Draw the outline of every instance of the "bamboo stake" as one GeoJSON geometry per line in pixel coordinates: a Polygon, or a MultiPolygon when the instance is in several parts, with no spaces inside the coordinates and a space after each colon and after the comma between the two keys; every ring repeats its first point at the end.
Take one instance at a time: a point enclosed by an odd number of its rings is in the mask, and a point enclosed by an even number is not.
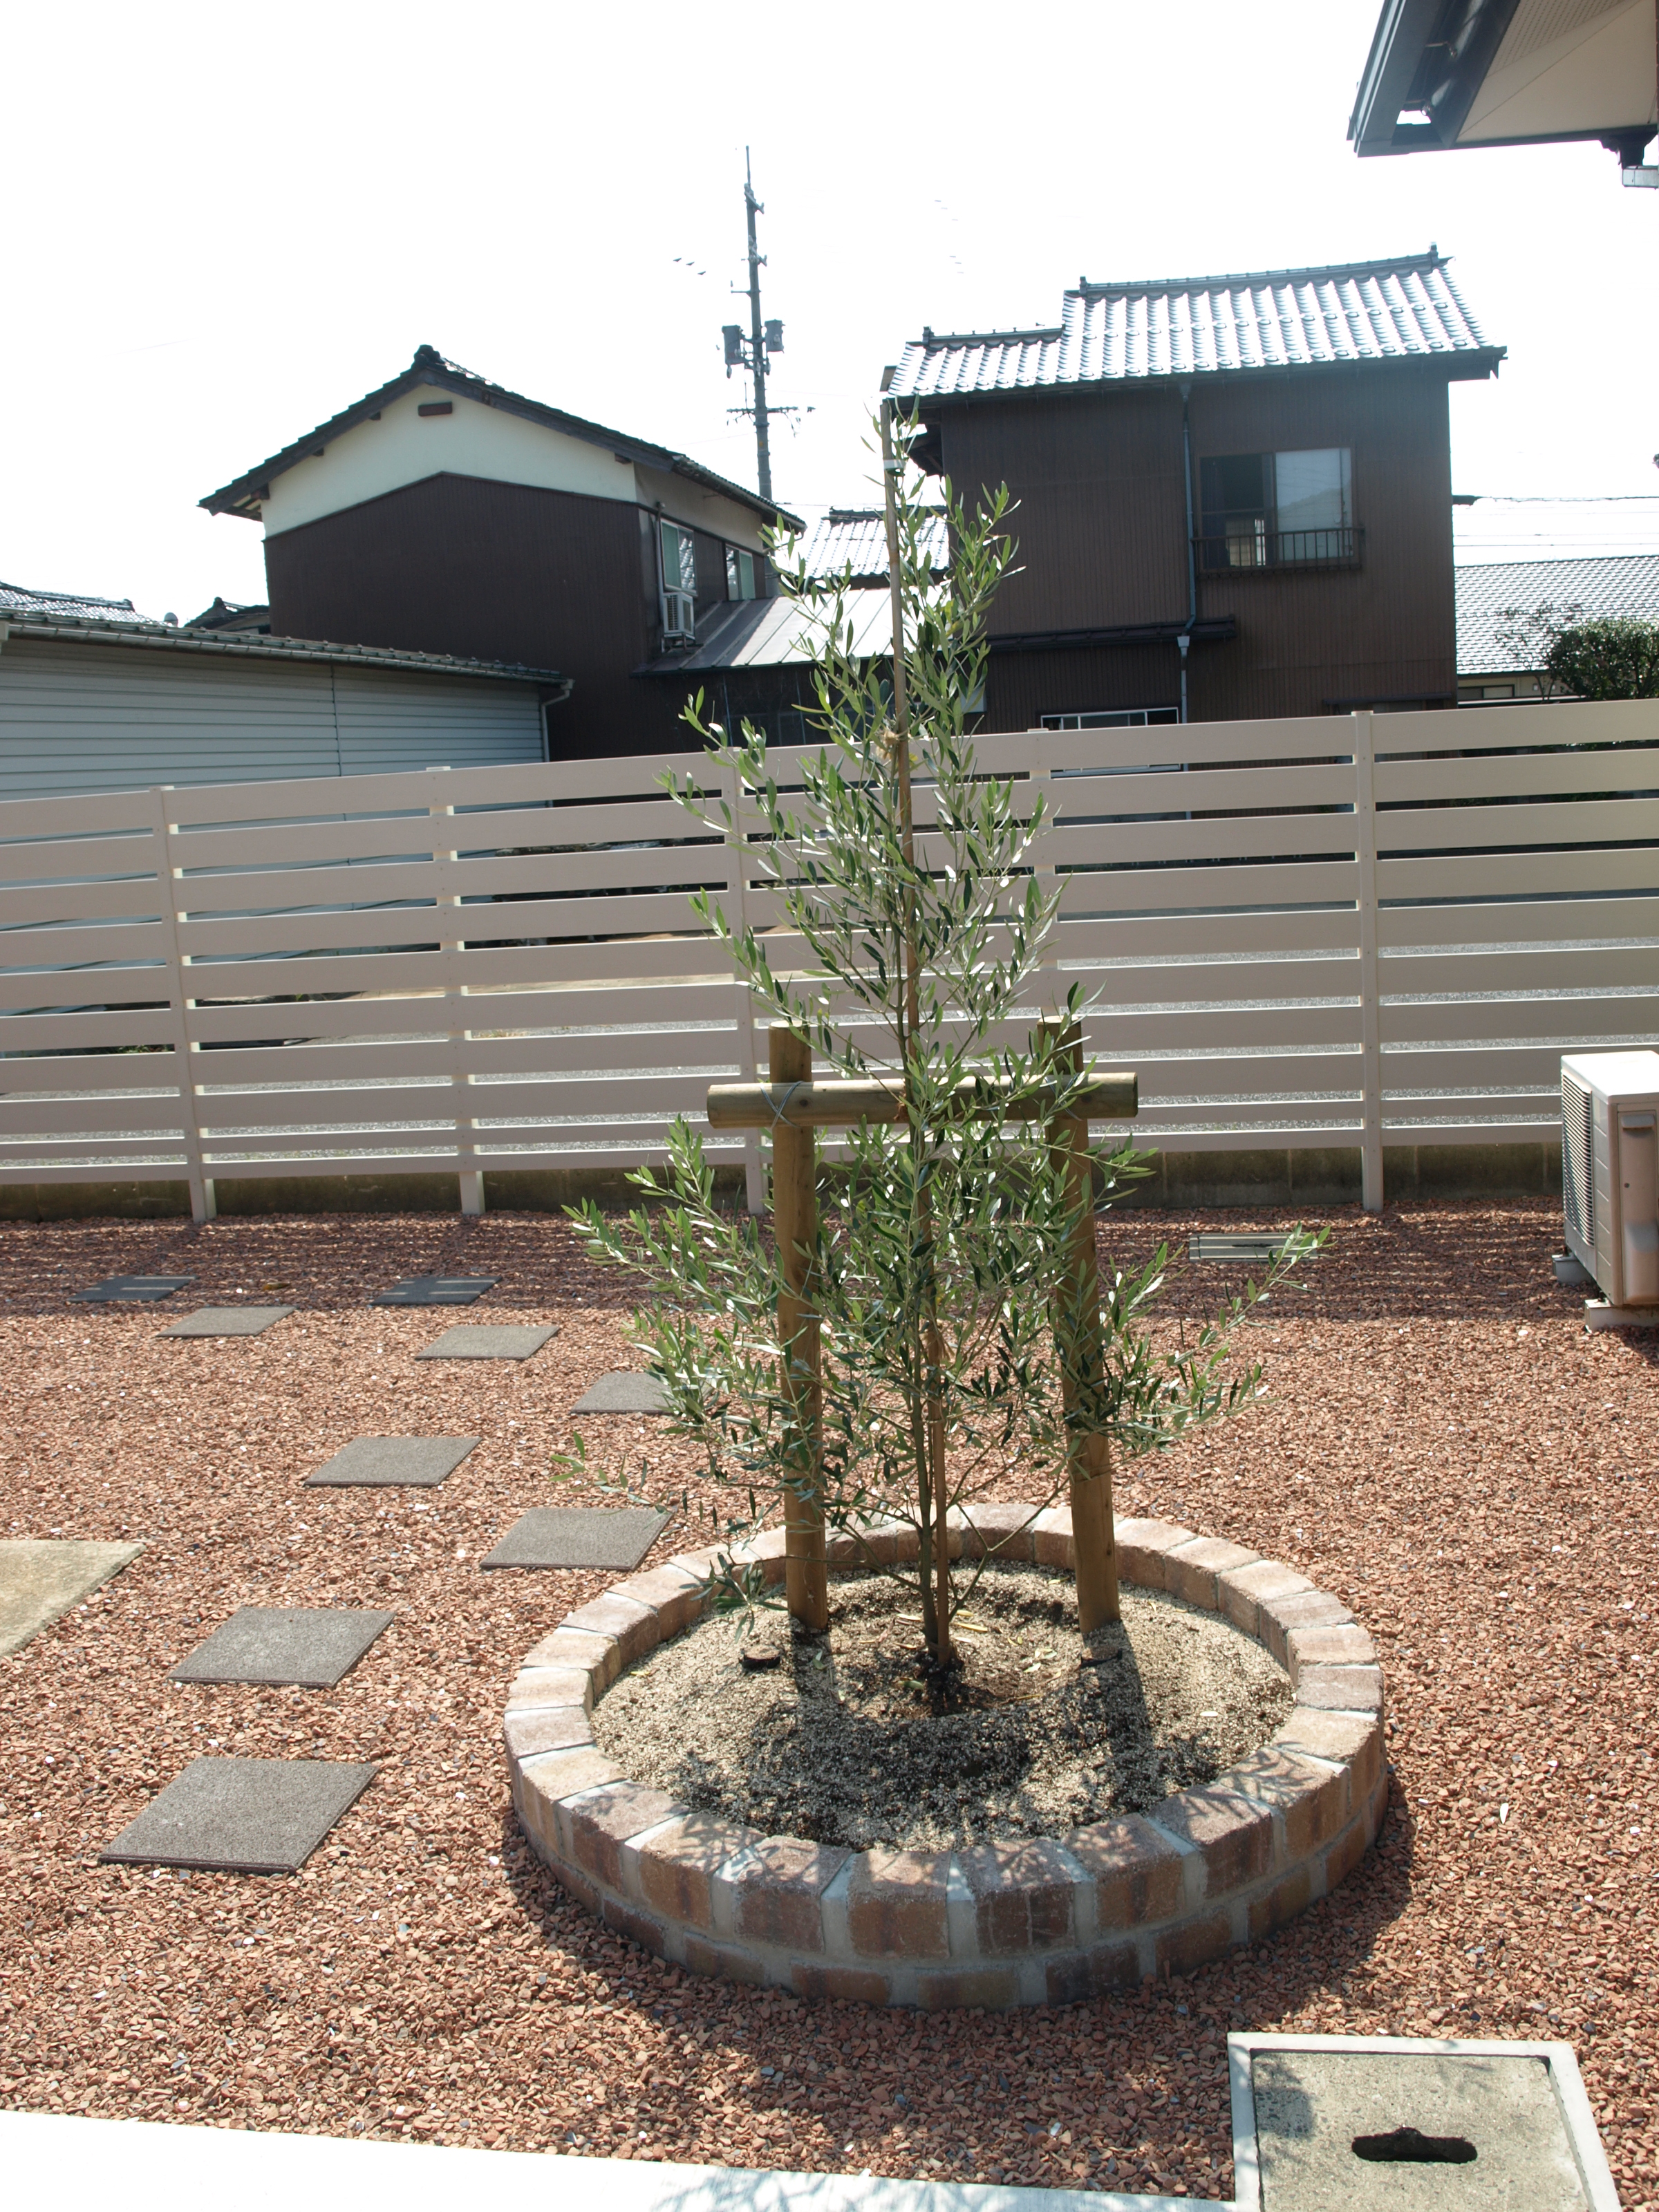
{"type": "MultiPolygon", "coordinates": [[[[783,1382],[799,1449],[797,1474],[786,1495],[786,1592],[790,1615],[813,1633],[828,1628],[827,1560],[822,1486],[822,1395],[820,1337],[811,1279],[817,1237],[817,1139],[811,1129],[781,1121],[773,1130],[773,1218],[778,1260],[784,1285],[779,1292],[778,1316],[783,1382]]],[[[769,1073],[775,1087],[810,1081],[811,1048],[783,1026],[769,1031],[769,1073]]]]}
{"type": "MultiPolygon", "coordinates": [[[[885,529],[889,559],[893,705],[893,750],[902,852],[908,876],[902,949],[904,987],[902,1058],[906,1071],[906,1104],[913,1158],[920,1169],[922,1133],[910,1094],[908,1065],[920,1030],[919,989],[920,963],[914,884],[915,845],[903,602],[896,494],[898,464],[892,434],[893,402],[884,398],[880,411],[885,529]]],[[[942,1669],[951,1658],[948,1516],[945,1407],[939,1379],[943,1364],[943,1346],[931,1284],[924,1297],[921,1348],[925,1369],[923,1424],[924,1468],[931,1497],[933,1590],[924,1589],[924,1617],[931,1611],[934,1659],[942,1669]]],[[[918,1243],[925,1252],[932,1248],[931,1205],[925,1193],[921,1202],[918,1243]]]]}
{"type": "MultiPolygon", "coordinates": [[[[1055,1313],[1055,1336],[1061,1367],[1079,1627],[1085,1636],[1121,1616],[1114,1525],[1109,1440],[1099,1432],[1079,1432],[1073,1425],[1082,1401],[1103,1389],[1104,1340],[1102,1324],[1093,1185],[1086,1111],[1056,1115],[1050,1125],[1051,1157],[1064,1173],[1067,1206],[1074,1218],[1066,1274],[1055,1313]]],[[[1083,1063],[1081,1025],[1049,1024],[1056,1042],[1056,1071],[1080,1074],[1083,1063]]]]}

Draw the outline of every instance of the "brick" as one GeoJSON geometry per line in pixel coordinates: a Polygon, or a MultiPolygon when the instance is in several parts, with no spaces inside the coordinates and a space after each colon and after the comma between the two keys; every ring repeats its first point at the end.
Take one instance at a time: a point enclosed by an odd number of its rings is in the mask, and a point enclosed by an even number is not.
{"type": "Polygon", "coordinates": [[[711,1978],[756,1986],[763,1985],[766,1977],[764,1964],[757,1955],[738,1947],[715,1942],[696,1932],[688,1932],[684,1939],[684,1959],[688,1970],[711,1978]]]}
{"type": "Polygon", "coordinates": [[[1263,1559],[1254,1565],[1231,1569],[1218,1574],[1218,1595],[1220,1607],[1240,1632],[1265,1643],[1258,1615],[1261,1603],[1296,1594],[1312,1592],[1314,1586],[1309,1578],[1282,1563],[1263,1559]]]}
{"type": "Polygon", "coordinates": [[[891,2002],[888,1977],[877,1971],[796,1962],[791,1967],[791,1983],[797,1995],[807,2000],[832,1999],[884,2006],[891,2002]]]}
{"type": "Polygon", "coordinates": [[[524,1828],[542,1852],[569,1857],[568,1836],[560,1814],[566,1800],[584,1791],[627,1780],[621,1769],[604,1753],[590,1747],[547,1755],[520,1768],[514,1787],[514,1797],[524,1828]]]}
{"type": "Polygon", "coordinates": [[[599,1918],[643,1949],[664,1956],[667,1955],[666,1931],[659,1922],[617,1897],[605,1895],[601,1900],[599,1918]]]}
{"type": "Polygon", "coordinates": [[[678,1634],[699,1617],[702,1607],[698,1583],[687,1573],[672,1564],[635,1576],[613,1589],[608,1595],[641,1605],[656,1613],[661,1641],[678,1634]]]}
{"type": "Polygon", "coordinates": [[[560,1627],[544,1638],[527,1654],[522,1665],[527,1668],[576,1668],[590,1673],[593,1679],[593,1694],[597,1696],[615,1680],[621,1670],[620,1654],[613,1638],[560,1627]]]}
{"type": "Polygon", "coordinates": [[[1307,1865],[1294,1867],[1267,1891],[1250,1901],[1247,1914],[1248,1939],[1253,1942],[1262,1939],[1304,1911],[1312,1897],[1312,1876],[1307,1865]]]}
{"type": "Polygon", "coordinates": [[[507,1713],[575,1705],[590,1711],[593,1697],[592,1677],[586,1671],[570,1668],[526,1668],[520,1672],[510,1688],[506,1708],[507,1713]]]}
{"type": "Polygon", "coordinates": [[[580,1704],[509,1714],[504,1724],[504,1740],[508,1758],[515,1762],[538,1753],[592,1744],[592,1717],[580,1704]]]}
{"type": "Polygon", "coordinates": [[[967,2009],[974,2007],[994,2011],[1008,2008],[1019,2002],[1020,1988],[1018,1973],[1012,1968],[980,1967],[921,1973],[917,1982],[917,2002],[923,2010],[967,2009]]]}
{"type": "Polygon", "coordinates": [[[1310,1664],[1375,1665],[1378,1656],[1369,1634],[1355,1623],[1337,1626],[1295,1628],[1286,1638],[1287,1658],[1293,1681],[1304,1666],[1310,1664]]]}
{"type": "Polygon", "coordinates": [[[729,1555],[737,1566],[757,1562],[763,1566],[768,1586],[775,1586],[784,1581],[787,1538],[785,1530],[781,1528],[764,1531],[746,1543],[730,1547],[729,1555]]]}
{"type": "Polygon", "coordinates": [[[1288,1665],[1286,1638],[1292,1629],[1344,1625],[1352,1621],[1352,1613],[1335,1597],[1310,1587],[1305,1590],[1260,1602],[1257,1638],[1282,1665],[1288,1665]]]}
{"type": "Polygon", "coordinates": [[[566,1808],[560,1831],[568,1838],[564,1855],[611,1889],[623,1887],[621,1847],[627,1839],[687,1809],[665,1795],[623,1778],[566,1808]]]}
{"type": "Polygon", "coordinates": [[[650,1835],[632,1854],[640,1895],[653,1909],[669,1918],[707,1932],[713,1929],[712,1879],[720,1868],[749,1845],[761,1840],[757,1831],[706,1813],[692,1813],[650,1835]]]}
{"type": "Polygon", "coordinates": [[[1258,1800],[1230,1788],[1224,1779],[1207,1788],[1189,1790],[1164,1800],[1157,1809],[1156,1821],[1165,1832],[1198,1849],[1204,1863],[1206,1895],[1216,1899],[1263,1876],[1270,1869],[1274,1844],[1271,1810],[1258,1800]]]}
{"type": "Polygon", "coordinates": [[[947,1889],[949,1854],[872,1850],[855,1858],[847,1898],[848,1934],[854,1952],[860,1956],[917,1959],[948,1956],[947,1889]]]}
{"type": "Polygon", "coordinates": [[[1068,1571],[1074,1571],[1075,1555],[1073,1519],[1069,1505],[1048,1508],[1036,1516],[1032,1528],[1035,1562],[1039,1566],[1068,1571]]]}
{"type": "Polygon", "coordinates": [[[1080,1863],[1097,1886],[1097,1924],[1103,1934],[1151,1924],[1173,1917],[1182,1905],[1184,1888],[1183,1858],[1175,1844],[1139,1816],[1130,1815],[1074,1831],[1064,1838],[1065,1849],[1080,1863]]]}
{"type": "Polygon", "coordinates": [[[1234,1944],[1231,1914],[1224,1911],[1207,1914],[1164,1930],[1157,1938],[1156,1958],[1158,1974],[1184,1974],[1224,1954],[1234,1944]]]}
{"type": "Polygon", "coordinates": [[[1325,1853],[1323,1865],[1323,1892],[1328,1894],[1351,1873],[1364,1856],[1370,1839],[1364,1817],[1352,1821],[1325,1853]]]}
{"type": "Polygon", "coordinates": [[[757,1842],[731,1880],[733,1897],[733,1926],[736,1935],[794,1951],[822,1952],[824,1948],[821,1901],[823,1893],[851,1856],[848,1851],[788,1837],[770,1837],[757,1842]]]}
{"type": "Polygon", "coordinates": [[[1117,1942],[1068,1953],[1047,1963],[1047,2002],[1051,2005],[1066,2005],[1100,1997],[1138,1984],[1141,1978],[1138,1947],[1133,1942],[1117,1942]]]}
{"type": "Polygon", "coordinates": [[[1271,1741],[1273,1747],[1347,1765],[1351,1777],[1352,1802],[1356,1808],[1370,1796],[1382,1771],[1383,1740],[1380,1719],[1297,1705],[1271,1741]]]}
{"type": "Polygon", "coordinates": [[[562,1859],[550,1860],[550,1869],[558,1884],[597,1920],[600,1915],[602,1901],[601,1893],[595,1885],[562,1859]]]}
{"type": "Polygon", "coordinates": [[[854,1529],[839,1531],[829,1538],[825,1551],[831,1567],[852,1568],[890,1565],[915,1559],[921,1544],[918,1532],[913,1525],[896,1517],[882,1516],[854,1529]]]}
{"type": "Polygon", "coordinates": [[[1297,1703],[1324,1709],[1381,1714],[1383,1698],[1382,1679],[1379,1668],[1359,1666],[1317,1666],[1303,1668],[1298,1673],[1296,1686],[1297,1703]]]}
{"type": "Polygon", "coordinates": [[[1128,1518],[1117,1521],[1115,1529],[1119,1576],[1121,1582],[1154,1589],[1167,1589],[1167,1554],[1182,1545],[1196,1540],[1196,1531],[1152,1518],[1128,1518]]]}
{"type": "Polygon", "coordinates": [[[1031,1564],[1036,1557],[1033,1524],[1036,1510],[1028,1504],[978,1502],[952,1511],[951,1524],[963,1529],[963,1558],[977,1559],[988,1556],[1006,1564],[1031,1564]]]}
{"type": "Polygon", "coordinates": [[[583,1630],[613,1639],[618,1648],[619,1666],[625,1668],[662,1641],[657,1617],[652,1608],[609,1592],[567,1616],[562,1626],[568,1630],[583,1630]]]}
{"type": "Polygon", "coordinates": [[[1220,1539],[1200,1537],[1165,1553],[1166,1587],[1172,1595],[1211,1612],[1221,1609],[1217,1578],[1222,1573],[1255,1563],[1260,1555],[1220,1539]]]}
{"type": "Polygon", "coordinates": [[[666,1564],[684,1572],[700,1584],[706,1584],[716,1566],[720,1547],[714,1547],[693,1552],[673,1554],[666,1564]]]}
{"type": "Polygon", "coordinates": [[[1051,1949],[1074,1941],[1073,1876],[1057,1847],[1045,1838],[1011,1843],[993,1843],[957,1851],[956,1863],[975,1901],[978,1949],[988,1957],[1027,1954],[1032,1951],[1051,1949]]]}
{"type": "Polygon", "coordinates": [[[1333,1770],[1308,1762],[1274,1745],[1256,1751],[1228,1771],[1227,1785],[1259,1797],[1278,1812],[1283,1822],[1285,1858],[1292,1863],[1307,1858],[1339,1832],[1351,1810],[1346,1768],[1333,1770]]]}

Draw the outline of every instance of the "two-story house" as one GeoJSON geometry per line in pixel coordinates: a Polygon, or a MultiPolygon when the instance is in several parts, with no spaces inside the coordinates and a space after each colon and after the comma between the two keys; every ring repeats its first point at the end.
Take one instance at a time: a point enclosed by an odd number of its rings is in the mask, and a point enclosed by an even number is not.
{"type": "Polygon", "coordinates": [[[556,757],[651,751],[680,745],[683,692],[635,678],[634,671],[665,651],[691,646],[716,611],[772,590],[762,536],[768,526],[799,526],[775,505],[678,453],[505,390],[420,347],[408,370],[203,500],[210,512],[242,516],[263,525],[270,630],[279,635],[557,669],[570,680],[570,696],[549,716],[549,743],[556,757]]]}
{"type": "Polygon", "coordinates": [[[1485,339],[1433,249],[1419,257],[1333,267],[1148,283],[1079,283],[1054,327],[943,336],[924,330],[890,376],[890,394],[925,426],[918,455],[967,497],[1007,484],[1019,560],[993,607],[987,728],[1316,714],[1355,708],[1455,704],[1457,690],[1448,386],[1493,374],[1504,352],[1485,339]]]}

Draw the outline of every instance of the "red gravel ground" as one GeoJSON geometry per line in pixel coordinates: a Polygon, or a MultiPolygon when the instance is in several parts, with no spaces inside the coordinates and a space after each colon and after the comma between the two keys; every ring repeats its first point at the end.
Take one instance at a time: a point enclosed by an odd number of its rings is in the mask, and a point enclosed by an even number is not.
{"type": "MultiPolygon", "coordinates": [[[[926,2018],[694,1982],[592,1925],[527,1856],[509,1811],[498,1735],[505,1690],[522,1652],[605,1576],[481,1576],[474,1564],[520,1509],[556,1494],[545,1472],[580,1389],[623,1356],[623,1304],[555,1219],[529,1216],[11,1225],[0,1229],[0,1393],[8,1452],[0,1535],[145,1539],[135,1565],[7,1662],[0,1792],[0,2101],[35,2109],[786,2166],[1231,2193],[1224,2039],[1228,2028],[1565,2037],[1577,2050],[1626,2208],[1659,2208],[1654,1828],[1656,1334],[1589,1334],[1547,1267],[1559,1213],[1544,1202],[1338,1214],[1329,1249],[1254,1328],[1276,1402],[1121,1481],[1119,1499],[1290,1560],[1349,1602],[1384,1652],[1395,1787],[1380,1845],[1338,1892],[1267,1945],[1176,1983],[1070,2010],[926,2018]],[[95,1854],[192,1756],[213,1751],[378,1760],[380,1776],[297,1879],[246,1878],[102,1868],[95,1854]],[[334,1692],[168,1686],[167,1670],[243,1602],[386,1605],[396,1624],[334,1692]],[[527,1365],[415,1364],[410,1354],[464,1314],[366,1310],[369,1291],[434,1267],[503,1277],[471,1319],[558,1320],[563,1334],[527,1365]],[[441,1491],[302,1491],[300,1480],[355,1432],[478,1433],[482,1446],[441,1491]],[[163,1341],[176,1312],[239,1296],[301,1309],[258,1340],[163,1341]],[[67,1292],[114,1271],[193,1273],[196,1287],[159,1309],[71,1307],[67,1292]]],[[[626,1447],[637,1487],[691,1511],[665,1531],[658,1557],[693,1535],[701,1495],[657,1431],[618,1417],[584,1424],[590,1446],[626,1447]]],[[[1277,1219],[1146,1214],[1107,1224],[1123,1257],[1197,1227],[1279,1227],[1277,1219]]],[[[1182,1277],[1172,1308],[1196,1314],[1234,1279],[1213,1267],[1182,1277]]]]}

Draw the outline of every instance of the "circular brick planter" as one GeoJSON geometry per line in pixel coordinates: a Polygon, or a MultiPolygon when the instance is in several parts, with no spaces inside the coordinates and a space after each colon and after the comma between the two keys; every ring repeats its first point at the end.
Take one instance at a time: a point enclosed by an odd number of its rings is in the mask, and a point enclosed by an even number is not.
{"type": "MultiPolygon", "coordinates": [[[[1375,1838],[1386,1797],[1382,1678],[1371,1642],[1345,1607],[1286,1566],[1163,1522],[1127,1520],[1117,1523],[1121,1578],[1222,1613],[1288,1668],[1297,1703],[1270,1742],[1207,1786],[1166,1797],[1152,1817],[1129,1815],[1049,1838],[942,1851],[850,1850],[759,1832],[632,1782],[592,1741],[592,1705],[625,1668],[699,1618],[708,1554],[692,1553],[627,1581],[574,1613],[530,1652],[509,1696],[504,1730],[516,1809],[527,1838],[564,1887],[611,1927],[692,1972],[819,1996],[933,2008],[1069,2002],[1212,1959],[1277,1927],[1341,1881],[1375,1838]]],[[[1069,1511],[995,1505],[957,1516],[953,1550],[1069,1571],[1074,1564],[1069,1511]]],[[[889,1560],[915,1553],[915,1532],[895,1527],[871,1530],[867,1548],[889,1560]]],[[[783,1579],[781,1532],[748,1547],[774,1583],[783,1579]]],[[[835,1540],[831,1564],[854,1565],[852,1540],[835,1540]]]]}

